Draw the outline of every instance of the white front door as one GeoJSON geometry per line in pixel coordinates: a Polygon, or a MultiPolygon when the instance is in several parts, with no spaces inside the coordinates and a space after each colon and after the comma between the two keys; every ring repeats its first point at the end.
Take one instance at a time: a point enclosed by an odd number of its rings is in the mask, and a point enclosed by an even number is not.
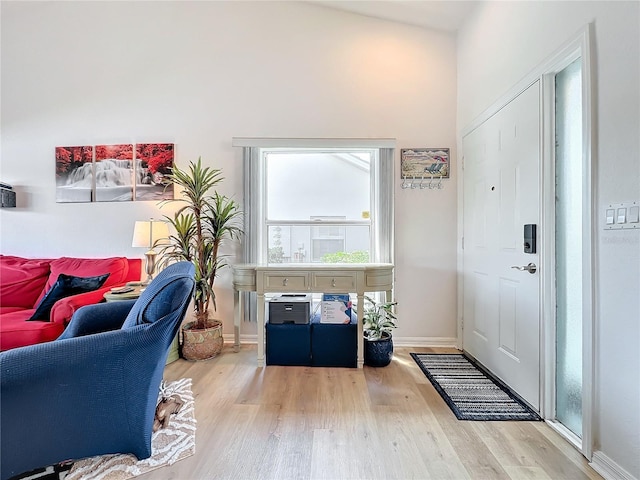
{"type": "Polygon", "coordinates": [[[463,348],[504,382],[535,409],[540,411],[540,275],[539,271],[541,239],[540,230],[540,124],[539,81],[535,83],[463,139],[464,161],[464,261],[463,348]],[[537,225],[536,253],[525,253],[523,232],[526,224],[537,225]],[[536,271],[532,273],[511,267],[524,267],[530,264],[535,265],[536,271]]]}

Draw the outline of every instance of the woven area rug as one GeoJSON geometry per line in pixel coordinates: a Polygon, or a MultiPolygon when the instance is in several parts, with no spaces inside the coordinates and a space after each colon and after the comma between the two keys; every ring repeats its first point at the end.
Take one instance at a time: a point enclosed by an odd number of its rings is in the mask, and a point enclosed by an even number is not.
{"type": "Polygon", "coordinates": [[[72,468],[63,480],[123,480],[143,474],[161,467],[170,465],[195,453],[195,440],[196,422],[194,412],[194,399],[191,389],[192,380],[188,378],[165,384],[161,387],[161,393],[166,396],[177,395],[181,398],[184,404],[176,414],[172,415],[168,427],[155,432],[152,437],[152,457],[138,461],[135,456],[126,454],[107,455],[92,457],[75,462],[72,468]]]}
{"type": "Polygon", "coordinates": [[[498,420],[514,420],[541,421],[539,415],[524,403],[501,382],[484,371],[462,354],[432,354],[410,353],[413,358],[459,420],[493,421],[498,420]]]}

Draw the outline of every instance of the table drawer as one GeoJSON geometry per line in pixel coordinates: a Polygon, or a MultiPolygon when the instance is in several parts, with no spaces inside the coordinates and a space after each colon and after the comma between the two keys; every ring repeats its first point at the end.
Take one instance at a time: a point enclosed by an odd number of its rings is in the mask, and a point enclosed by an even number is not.
{"type": "Polygon", "coordinates": [[[337,273],[323,272],[321,273],[314,273],[312,276],[312,284],[314,291],[323,291],[338,290],[347,293],[356,291],[357,274],[353,273],[335,272],[337,273]]]}
{"type": "Polygon", "coordinates": [[[393,285],[393,276],[392,272],[388,271],[384,271],[380,272],[367,272],[365,282],[366,289],[364,290],[370,289],[373,291],[378,291],[381,289],[391,290],[393,285]]]}
{"type": "Polygon", "coordinates": [[[264,286],[265,290],[275,291],[279,291],[279,289],[284,289],[287,291],[308,291],[308,275],[304,274],[281,272],[270,272],[264,274],[264,286]]]}
{"type": "Polygon", "coordinates": [[[233,286],[235,290],[242,291],[255,291],[257,283],[256,282],[256,274],[255,270],[241,270],[239,271],[234,271],[233,276],[233,286]]]}

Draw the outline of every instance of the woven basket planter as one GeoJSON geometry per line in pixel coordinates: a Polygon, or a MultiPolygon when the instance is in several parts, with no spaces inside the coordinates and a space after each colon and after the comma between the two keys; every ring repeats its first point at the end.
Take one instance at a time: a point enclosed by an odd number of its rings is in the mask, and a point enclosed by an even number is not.
{"type": "Polygon", "coordinates": [[[208,327],[202,328],[195,328],[196,321],[189,322],[183,325],[182,330],[183,339],[182,350],[182,355],[186,360],[197,361],[210,359],[220,354],[222,350],[224,342],[223,337],[223,323],[213,319],[208,327]]]}

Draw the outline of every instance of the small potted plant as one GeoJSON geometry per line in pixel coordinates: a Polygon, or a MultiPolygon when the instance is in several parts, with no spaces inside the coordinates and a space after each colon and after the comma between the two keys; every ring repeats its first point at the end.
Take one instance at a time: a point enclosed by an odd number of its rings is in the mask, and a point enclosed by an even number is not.
{"type": "Polygon", "coordinates": [[[227,264],[218,250],[224,241],[236,238],[242,234],[241,223],[242,212],[234,200],[215,191],[214,187],[222,181],[221,170],[208,167],[202,167],[201,158],[196,162],[190,162],[188,169],[182,170],[176,167],[164,178],[181,189],[181,198],[162,202],[181,204],[174,215],[165,217],[172,227],[174,231],[161,251],[165,263],[182,260],[192,262],[195,267],[194,316],[196,320],[184,324],[182,328],[183,339],[182,354],[186,360],[204,360],[218,355],[222,351],[223,342],[221,321],[210,318],[210,306],[216,307],[214,285],[217,274],[227,264]]]}
{"type": "Polygon", "coordinates": [[[394,311],[397,302],[378,302],[370,297],[365,296],[365,305],[363,314],[364,348],[364,363],[369,366],[376,367],[382,367],[386,366],[391,362],[393,355],[393,344],[391,331],[396,327],[396,322],[397,318],[394,311]]]}

